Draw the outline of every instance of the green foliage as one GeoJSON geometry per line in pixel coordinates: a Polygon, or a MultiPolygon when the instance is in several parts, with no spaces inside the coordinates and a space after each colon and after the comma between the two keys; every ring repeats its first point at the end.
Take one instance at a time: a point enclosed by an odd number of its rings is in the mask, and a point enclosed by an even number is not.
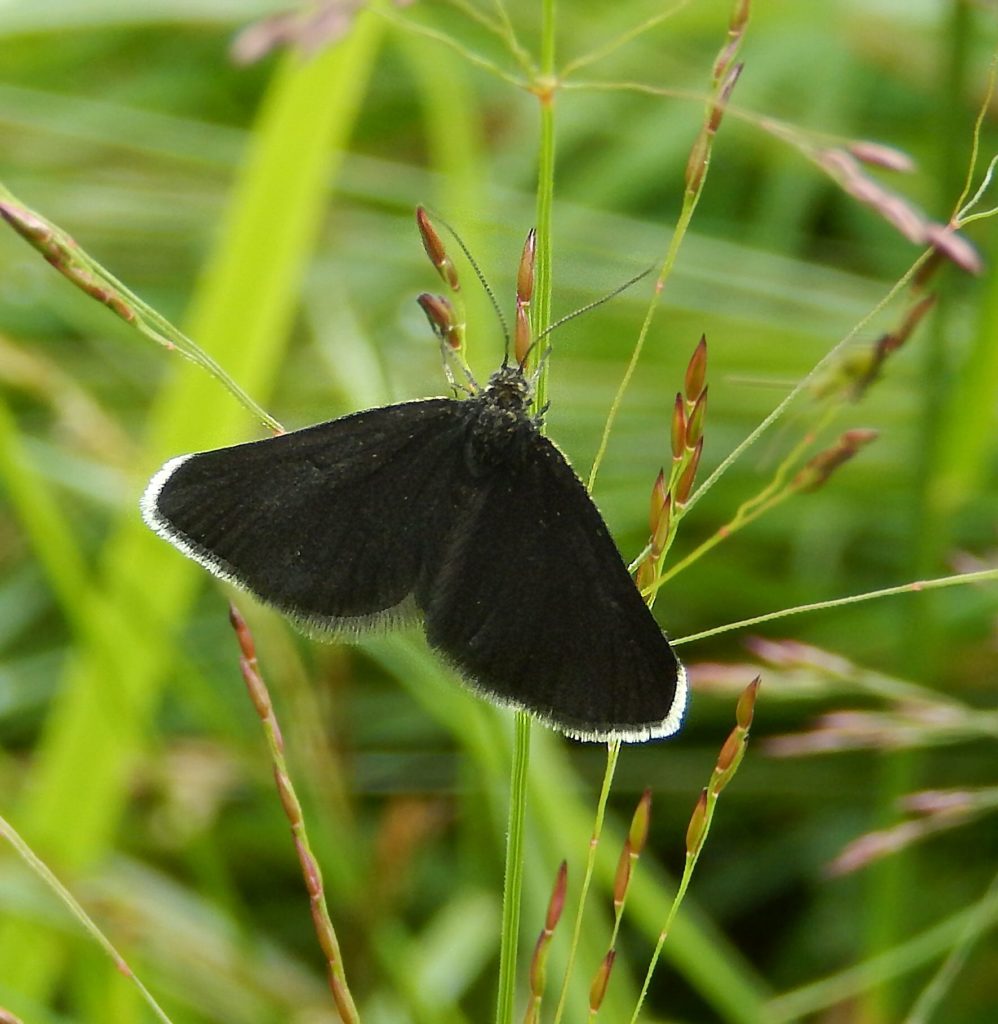
{"type": "MultiPolygon", "coordinates": [[[[413,298],[435,284],[410,218],[421,200],[455,223],[511,313],[517,255],[536,217],[538,155],[555,155],[550,231],[555,319],[666,257],[732,5],[585,2],[560,7],[553,65],[608,51],[569,76],[552,109],[553,143],[541,144],[538,106],[493,4],[378,5],[306,59],[281,51],[240,67],[228,57],[233,34],[276,5],[36,1],[0,9],[0,181],[188,335],[287,427],[444,390],[437,347],[413,298]]],[[[80,902],[177,1024],[334,1020],[301,875],[273,787],[265,740],[246,697],[221,588],[142,527],[135,503],[147,476],[168,456],[258,435],[259,423],[213,377],[147,340],[52,270],[13,230],[0,235],[0,811],[80,902]]],[[[745,648],[746,632],[722,633],[683,648],[696,682],[687,728],[672,742],[621,750],[565,1020],[586,1018],[589,983],[608,950],[616,863],[639,794],[654,791],[650,837],[633,872],[601,1020],[628,1021],[684,862],[686,824],[734,722],[735,697],[761,668],[764,678],[746,759],[719,804],[688,895],[666,941],[641,1020],[784,1021],[837,1008],[845,1016],[984,1024],[998,1000],[986,936],[998,919],[993,891],[994,721],[994,583],[857,604],[760,626],[761,636],[813,645],[745,648]],[[857,874],[824,874],[849,841],[907,817],[919,837],[857,874]],[[922,788],[971,794],[959,812],[897,809],[897,796],[922,788]]],[[[670,452],[673,399],[701,333],[709,336],[709,396],[701,481],[881,299],[921,253],[884,219],[884,199],[863,206],[821,166],[822,148],[870,138],[913,155],[916,173],[864,172],[940,222],[949,218],[966,171],[994,33],[984,9],[840,4],[757,5],[739,54],[746,64],[714,142],[709,171],[611,434],[594,493],[628,561],[647,545],[649,493],[670,452]]],[[[244,599],[362,1021],[457,1024],[492,1019],[497,972],[512,721],[463,691],[414,634],[371,637],[355,647],[315,645],[244,599]]],[[[668,551],[655,614],[676,637],[763,613],[995,563],[996,277],[945,267],[930,282],[938,304],[856,401],[843,398],[879,333],[895,330],[912,303],[905,289],[855,336],[777,423],[686,513],[668,551]],[[819,425],[822,431],[792,472],[851,428],[875,428],[880,436],[816,490],[789,494],[673,577],[668,574],[767,486],[785,459],[819,425]]],[[[152,1020],[131,984],[13,851],[0,846],[0,1007],[31,1022],[152,1020]]],[[[544,1015],[554,1010],[605,757],[534,726],[531,739],[516,1015],[526,1006],[529,958],[561,860],[568,859],[568,911],[549,948],[544,1015]]],[[[585,480],[650,299],[644,283],[555,332],[548,370],[549,430],[585,480]]],[[[480,380],[498,363],[502,341],[487,302],[463,270],[470,363],[480,380]]],[[[520,44],[539,63],[543,4],[512,3],[507,13],[520,44]]],[[[983,253],[994,229],[983,219],[964,233],[983,253]]],[[[996,144],[986,126],[975,188],[996,144]]]]}

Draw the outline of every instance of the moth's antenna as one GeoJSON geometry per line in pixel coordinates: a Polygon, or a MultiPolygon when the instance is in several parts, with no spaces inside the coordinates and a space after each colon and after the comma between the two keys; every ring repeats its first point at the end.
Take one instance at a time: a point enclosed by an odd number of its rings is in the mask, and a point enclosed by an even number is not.
{"type": "Polygon", "coordinates": [[[447,221],[434,214],[434,218],[441,223],[456,241],[475,273],[483,289],[487,295],[500,323],[504,339],[504,345],[507,357],[510,345],[510,334],[507,322],[494,293],[482,270],[459,234],[447,221]]]}
{"type": "Polygon", "coordinates": [[[552,333],[555,329],[611,300],[650,274],[655,268],[649,267],[603,296],[570,313],[563,316],[539,333],[524,356],[524,360],[536,345],[552,333]]]}
{"type": "Polygon", "coordinates": [[[541,332],[535,340],[534,344],[543,339],[557,328],[574,319],[594,309],[611,300],[650,274],[655,268],[649,267],[603,296],[560,318],[541,332]]]}

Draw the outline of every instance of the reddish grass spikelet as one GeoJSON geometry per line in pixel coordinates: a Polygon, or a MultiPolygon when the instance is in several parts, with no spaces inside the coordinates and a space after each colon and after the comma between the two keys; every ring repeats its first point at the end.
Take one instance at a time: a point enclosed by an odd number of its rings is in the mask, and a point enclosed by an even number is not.
{"type": "Polygon", "coordinates": [[[938,814],[964,815],[972,810],[975,804],[974,794],[967,790],[926,790],[909,794],[899,799],[899,807],[907,812],[925,815],[938,814]]]}
{"type": "Polygon", "coordinates": [[[56,258],[61,254],[67,252],[72,240],[67,238],[60,244],[52,227],[41,218],[16,204],[8,202],[0,202],[0,216],[20,235],[47,258],[56,258]]]}
{"type": "Polygon", "coordinates": [[[710,788],[712,794],[715,798],[724,790],[740,766],[746,752],[749,732],[736,726],[728,736],[719,753],[711,779],[710,788]]]}
{"type": "Polygon", "coordinates": [[[453,306],[444,296],[436,295],[429,293],[421,293],[417,298],[418,303],[421,307],[435,335],[454,351],[459,351],[463,345],[463,326],[460,322],[453,306]]]}
{"type": "Polygon", "coordinates": [[[0,1007],[0,1024],[23,1024],[22,1020],[11,1012],[0,1007]]]}
{"type": "Polygon", "coordinates": [[[646,845],[650,824],[651,790],[646,787],[635,809],[627,836],[622,847],[618,861],[612,893],[616,923],[619,924],[623,911],[634,867],[646,845]]]}
{"type": "Polygon", "coordinates": [[[874,441],[880,435],[876,430],[858,428],[844,432],[833,446],[818,454],[806,463],[794,479],[792,486],[802,492],[811,492],[821,487],[838,468],[853,457],[862,449],[874,441]]]}
{"type": "Polygon", "coordinates": [[[973,274],[980,274],[984,268],[983,260],[971,243],[956,233],[954,227],[930,222],[926,229],[927,240],[935,249],[961,268],[973,274]]]}
{"type": "Polygon", "coordinates": [[[546,914],[545,925],[547,930],[552,931],[556,928],[563,912],[567,891],[567,861],[563,860],[560,864],[546,914]]]}
{"type": "Polygon", "coordinates": [[[705,125],[695,139],[685,168],[684,179],[685,191],[687,195],[695,195],[700,189],[708,168],[711,145],[711,137],[705,125]]]}
{"type": "Polygon", "coordinates": [[[919,266],[911,280],[910,285],[912,292],[917,293],[925,288],[933,278],[943,264],[945,257],[938,249],[934,249],[923,263],[919,266]]]}
{"type": "Polygon", "coordinates": [[[750,727],[761,679],[757,676],[743,691],[736,706],[736,726],[728,736],[719,753],[709,786],[712,796],[717,797],[731,780],[741,764],[747,748],[750,727]]]}
{"type": "Polygon", "coordinates": [[[728,736],[719,753],[716,763],[716,771],[722,774],[726,773],[738,759],[742,747],[741,736],[744,732],[736,727],[728,736]]]}
{"type": "Polygon", "coordinates": [[[674,407],[671,425],[671,447],[673,459],[678,460],[682,458],[685,450],[686,428],[686,414],[685,405],[682,394],[677,392],[674,407]]]}
{"type": "Polygon", "coordinates": [[[701,437],[693,450],[688,462],[680,476],[675,489],[675,496],[676,504],[681,507],[686,503],[692,490],[703,448],[703,437],[701,437]]]}
{"type": "Polygon", "coordinates": [[[846,148],[855,157],[864,163],[901,173],[909,173],[915,170],[915,162],[908,154],[898,149],[875,142],[864,140],[855,140],[848,143],[846,148]]]}
{"type": "Polygon", "coordinates": [[[0,201],[0,216],[23,238],[42,255],[49,264],[85,293],[107,307],[127,323],[134,323],[137,319],[137,313],[116,290],[103,284],[80,263],[77,244],[69,235],[51,226],[43,219],[14,203],[0,201]]]}
{"type": "Polygon", "coordinates": [[[935,304],[937,298],[931,294],[923,297],[910,307],[896,330],[884,333],[876,341],[871,349],[852,364],[845,367],[847,373],[852,373],[851,396],[855,401],[861,398],[869,387],[876,381],[887,358],[903,346],[935,304]]]}
{"type": "Polygon", "coordinates": [[[639,591],[644,594],[646,590],[652,586],[656,579],[655,557],[653,552],[649,552],[649,556],[641,560],[637,568],[635,576],[635,583],[639,591]]]}
{"type": "Polygon", "coordinates": [[[705,386],[707,366],[707,343],[706,338],[703,333],[690,359],[686,369],[684,380],[684,389],[685,397],[688,403],[695,403],[703,391],[705,386]]]}
{"type": "Polygon", "coordinates": [[[236,636],[240,649],[240,670],[255,710],[260,718],[271,721],[278,747],[283,750],[283,740],[277,721],[273,717],[273,710],[268,691],[259,673],[254,640],[245,620],[234,604],[229,604],[229,619],[236,636]]]}
{"type": "Polygon", "coordinates": [[[715,84],[720,81],[727,71],[740,46],[749,18],[751,7],[751,0],[736,0],[732,10],[726,41],[716,58],[712,72],[712,78],[715,84]]]}
{"type": "Polygon", "coordinates": [[[685,202],[695,200],[702,188],[709,165],[713,141],[721,123],[731,95],[743,68],[742,64],[733,64],[741,44],[750,11],[750,0],[735,0],[726,40],[715,60],[712,71],[713,99],[704,122],[692,145],[685,170],[685,202]]]}
{"type": "Polygon", "coordinates": [[[894,348],[898,347],[908,340],[911,335],[935,304],[936,300],[936,295],[927,295],[911,306],[905,315],[899,328],[892,334],[896,341],[894,348]]]}
{"type": "Polygon", "coordinates": [[[532,298],[535,281],[536,249],[536,229],[531,228],[525,241],[517,273],[516,296],[518,304],[529,304],[532,298]]]}
{"type": "Polygon", "coordinates": [[[710,117],[707,122],[706,127],[708,133],[712,138],[717,133],[724,116],[731,95],[744,68],[744,63],[739,63],[732,66],[728,71],[719,91],[717,99],[712,108],[710,117]]]}
{"type": "Polygon", "coordinates": [[[652,488],[650,499],[649,516],[649,532],[654,534],[662,514],[663,508],[669,496],[665,476],[664,469],[660,469],[652,488]]]}
{"type": "Polygon", "coordinates": [[[518,365],[523,366],[531,347],[532,341],[532,332],[526,305],[518,303],[516,307],[514,338],[514,355],[518,365]]]}
{"type": "Polygon", "coordinates": [[[241,65],[255,63],[279,48],[295,48],[307,56],[335,43],[348,33],[362,5],[362,0],[321,0],[310,5],[308,10],[296,9],[271,15],[249,25],[238,34],[230,48],[230,55],[234,63],[241,65]]]}
{"type": "Polygon", "coordinates": [[[931,246],[963,269],[976,274],[981,272],[983,265],[979,255],[970,243],[956,234],[953,227],[933,222],[901,196],[887,189],[866,174],[860,163],[853,154],[845,149],[835,147],[820,149],[805,149],[806,153],[846,192],[875,211],[913,243],[931,246]]]}
{"type": "Polygon", "coordinates": [[[538,937],[531,961],[529,972],[530,998],[523,1024],[537,1023],[540,1019],[540,1011],[542,999],[546,986],[546,971],[548,951],[553,935],[562,915],[567,893],[567,862],[563,860],[559,867],[546,912],[544,927],[538,937]]]}
{"type": "Polygon", "coordinates": [[[244,618],[235,605],[230,603],[229,608],[229,617],[230,623],[236,635],[242,657],[252,663],[256,662],[255,642],[244,618]]]}
{"type": "Polygon", "coordinates": [[[651,550],[656,559],[661,556],[667,542],[671,526],[672,512],[672,498],[669,494],[662,506],[659,517],[651,536],[651,550]]]}
{"type": "Polygon", "coordinates": [[[590,987],[589,997],[590,1019],[598,1012],[604,1000],[616,954],[615,950],[611,949],[607,953],[596,972],[590,987]]]}
{"type": "Polygon", "coordinates": [[[460,292],[460,283],[456,268],[447,253],[443,241],[431,221],[424,207],[418,206],[416,210],[417,227],[427,255],[440,276],[453,292],[460,292]]]}
{"type": "Polygon", "coordinates": [[[619,917],[625,901],[630,882],[633,865],[636,856],[633,851],[630,841],[626,839],[623,845],[619,856],[612,889],[612,895],[615,914],[619,917]]]}
{"type": "Polygon", "coordinates": [[[927,791],[910,794],[899,801],[901,808],[920,816],[906,820],[885,829],[869,832],[846,845],[840,853],[827,867],[827,874],[835,876],[850,873],[933,835],[966,823],[977,813],[994,811],[996,790],[989,788],[975,792],[967,790],[927,791]]]}
{"type": "Polygon", "coordinates": [[[689,449],[694,449],[702,439],[707,403],[708,388],[705,386],[694,403],[688,415],[685,439],[685,446],[689,449]]]}
{"type": "Polygon", "coordinates": [[[517,272],[516,289],[516,313],[514,351],[518,364],[522,366],[527,358],[533,340],[528,312],[535,284],[536,244],[536,229],[531,228],[526,238],[517,272]]]}
{"type": "Polygon", "coordinates": [[[635,856],[639,856],[643,851],[647,842],[650,824],[650,816],[652,800],[652,793],[650,788],[645,788],[633,814],[628,836],[628,840],[635,856]]]}
{"type": "Polygon", "coordinates": [[[702,790],[694,809],[686,832],[686,844],[687,856],[691,857],[697,855],[704,841],[707,822],[708,791],[706,787],[702,790]]]}
{"type": "Polygon", "coordinates": [[[761,676],[756,676],[739,697],[736,707],[736,720],[739,727],[747,731],[751,726],[754,716],[754,711],[759,689],[761,685],[761,676]]]}

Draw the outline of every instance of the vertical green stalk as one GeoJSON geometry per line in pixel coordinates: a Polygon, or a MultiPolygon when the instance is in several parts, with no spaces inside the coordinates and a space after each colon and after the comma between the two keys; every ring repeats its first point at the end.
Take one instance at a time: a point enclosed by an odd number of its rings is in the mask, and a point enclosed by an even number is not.
{"type": "MultiPolygon", "coordinates": [[[[525,712],[516,712],[508,827],[497,1011],[497,1024],[512,1024],[514,1008],[517,953],[522,885],[523,853],[531,721],[525,712]]],[[[552,256],[551,227],[555,161],[554,120],[555,0],[543,0],[542,19],[541,76],[535,84],[535,90],[540,102],[540,136],[536,222],[537,240],[533,310],[535,335],[550,322],[552,283],[552,256]]],[[[546,403],[548,364],[544,361],[535,386],[534,411],[539,411],[546,403]]],[[[535,358],[543,358],[539,351],[535,358]]]]}
{"type": "MultiPolygon", "coordinates": [[[[555,161],[554,107],[557,85],[554,66],[555,58],[555,0],[543,0],[542,22],[541,73],[535,87],[540,104],[540,135],[537,196],[535,226],[537,234],[535,297],[534,299],[535,330],[541,330],[550,323],[553,274],[552,257],[552,217],[555,161]]],[[[546,401],[548,364],[544,363],[537,384],[535,395],[535,409],[543,408],[546,401]]]]}
{"type": "Polygon", "coordinates": [[[511,770],[511,785],[507,840],[497,1011],[497,1024],[512,1024],[515,1002],[515,987],[523,870],[523,856],[531,721],[527,712],[517,711],[515,715],[514,749],[511,770]]]}

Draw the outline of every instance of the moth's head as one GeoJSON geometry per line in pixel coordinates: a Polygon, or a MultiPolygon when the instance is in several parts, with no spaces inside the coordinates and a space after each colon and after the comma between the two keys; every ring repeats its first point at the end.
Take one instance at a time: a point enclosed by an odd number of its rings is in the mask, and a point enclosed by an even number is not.
{"type": "Polygon", "coordinates": [[[533,388],[518,365],[509,366],[505,365],[490,376],[487,390],[491,404],[500,408],[520,411],[527,408],[533,398],[533,388]]]}

